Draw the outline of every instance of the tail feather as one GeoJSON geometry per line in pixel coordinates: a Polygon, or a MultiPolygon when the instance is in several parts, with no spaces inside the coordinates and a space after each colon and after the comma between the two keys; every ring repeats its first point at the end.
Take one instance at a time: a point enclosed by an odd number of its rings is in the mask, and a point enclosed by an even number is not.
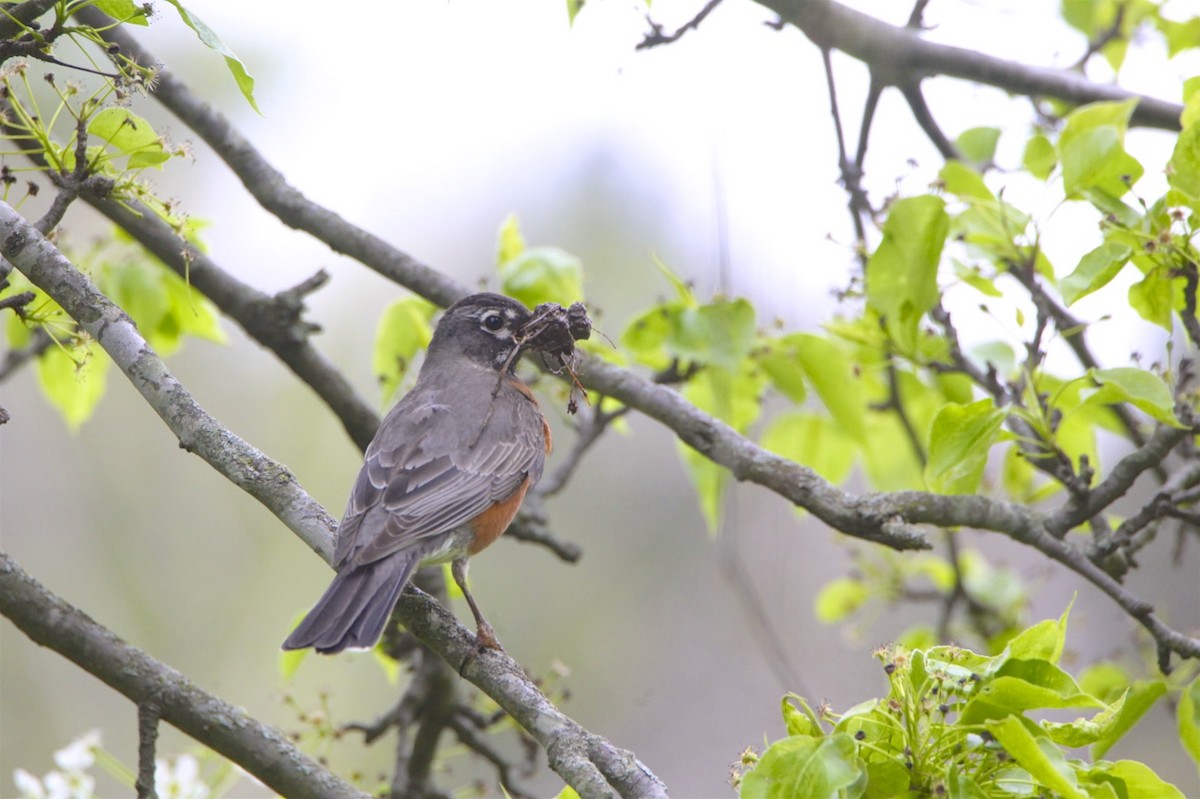
{"type": "Polygon", "coordinates": [[[322,597],[283,643],[282,648],[287,650],[311,647],[321,654],[333,654],[348,648],[369,649],[379,640],[393,609],[417,562],[416,553],[402,552],[368,564],[349,567],[338,573],[322,597]]]}

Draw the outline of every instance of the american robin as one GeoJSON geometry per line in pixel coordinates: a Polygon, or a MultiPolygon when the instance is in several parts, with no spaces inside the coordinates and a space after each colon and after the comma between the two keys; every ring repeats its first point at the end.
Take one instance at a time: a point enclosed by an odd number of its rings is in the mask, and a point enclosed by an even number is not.
{"type": "Polygon", "coordinates": [[[415,385],[386,416],[367,450],[337,535],[334,563],[337,573],[324,595],[283,643],[283,649],[315,648],[318,653],[336,653],[348,648],[371,648],[378,641],[407,581],[418,566],[452,561],[452,573],[477,620],[479,645],[499,649],[493,630],[480,612],[466,584],[467,559],[495,541],[509,526],[531,485],[539,479],[552,444],[549,426],[528,386],[513,372],[522,348],[521,328],[532,316],[523,304],[499,294],[477,293],[452,304],[438,323],[415,385]]]}

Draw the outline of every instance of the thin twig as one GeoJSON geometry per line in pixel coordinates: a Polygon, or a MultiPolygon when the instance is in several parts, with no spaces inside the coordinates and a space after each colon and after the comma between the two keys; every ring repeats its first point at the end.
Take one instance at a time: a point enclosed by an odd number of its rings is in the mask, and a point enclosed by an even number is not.
{"type": "Polygon", "coordinates": [[[870,213],[870,204],[862,184],[862,159],[865,155],[865,137],[869,129],[869,119],[873,114],[873,99],[878,97],[872,91],[868,92],[868,111],[864,111],[864,126],[860,133],[859,146],[855,161],[849,160],[841,118],[830,52],[827,48],[822,50],[823,64],[838,149],[840,180],[848,195],[848,206],[855,234],[856,245],[855,250],[861,266],[865,270],[867,258],[866,251],[866,234],[864,216],[870,213]]]}
{"type": "Polygon", "coordinates": [[[900,83],[898,87],[913,113],[915,119],[922,130],[945,160],[961,159],[961,155],[955,145],[943,132],[934,118],[921,90],[919,82],[913,81],[900,83]]]}
{"type": "Polygon", "coordinates": [[[1108,44],[1120,37],[1125,18],[1127,3],[1116,3],[1113,22],[1104,30],[1099,32],[1096,37],[1090,40],[1084,53],[1074,65],[1074,69],[1082,72],[1086,66],[1088,61],[1108,44]]]}
{"type": "Polygon", "coordinates": [[[35,360],[54,343],[53,339],[43,328],[39,327],[32,331],[31,340],[25,347],[9,350],[0,364],[0,382],[5,381],[24,365],[35,360]]]}
{"type": "Polygon", "coordinates": [[[646,17],[652,29],[634,49],[641,50],[671,43],[679,39],[690,30],[696,30],[704,19],[720,4],[723,0],[708,0],[704,7],[689,21],[670,34],[665,34],[661,25],[646,17]]]}
{"type": "Polygon", "coordinates": [[[565,487],[589,450],[600,438],[612,423],[627,414],[630,409],[626,406],[620,406],[612,411],[602,411],[604,397],[600,397],[595,403],[583,422],[575,426],[575,439],[570,450],[553,474],[543,479],[537,488],[537,492],[544,497],[554,496],[565,487]]]}

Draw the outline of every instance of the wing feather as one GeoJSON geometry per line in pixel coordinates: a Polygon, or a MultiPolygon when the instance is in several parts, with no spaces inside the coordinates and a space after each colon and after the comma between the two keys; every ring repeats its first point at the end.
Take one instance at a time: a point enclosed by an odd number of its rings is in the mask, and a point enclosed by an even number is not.
{"type": "MultiPolygon", "coordinates": [[[[511,497],[528,478],[534,482],[542,475],[547,445],[542,418],[533,400],[506,380],[494,402],[508,412],[493,412],[465,426],[463,408],[431,401],[420,384],[393,409],[380,427],[354,485],[339,532],[334,562],[341,568],[349,563],[365,564],[427,542],[432,537],[450,531],[481,514],[493,504],[511,497]],[[487,424],[481,432],[477,424],[487,424]]],[[[487,395],[495,384],[495,373],[490,374],[487,395]]],[[[474,387],[462,386],[463,393],[474,387]]]]}

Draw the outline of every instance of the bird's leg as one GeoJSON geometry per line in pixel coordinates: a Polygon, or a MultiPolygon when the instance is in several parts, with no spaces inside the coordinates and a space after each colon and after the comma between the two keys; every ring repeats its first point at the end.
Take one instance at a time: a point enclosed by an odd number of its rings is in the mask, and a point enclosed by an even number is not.
{"type": "Polygon", "coordinates": [[[503,651],[503,647],[499,643],[491,626],[483,616],[468,588],[467,581],[468,559],[464,557],[453,560],[451,571],[454,579],[467,601],[477,623],[477,643],[480,648],[486,648],[503,651]]]}

